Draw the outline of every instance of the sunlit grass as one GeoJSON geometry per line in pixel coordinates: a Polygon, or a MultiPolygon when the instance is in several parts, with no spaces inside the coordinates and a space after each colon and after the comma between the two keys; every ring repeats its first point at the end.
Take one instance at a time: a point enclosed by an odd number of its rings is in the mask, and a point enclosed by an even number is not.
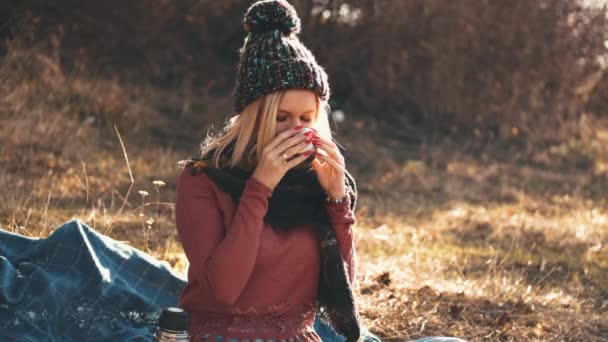
{"type": "MultiPolygon", "coordinates": [[[[588,136],[532,146],[470,140],[458,145],[448,140],[414,146],[385,137],[388,126],[372,129],[355,119],[341,123],[338,139],[348,148],[347,165],[357,180],[359,193],[355,233],[359,259],[357,297],[363,318],[372,331],[385,339],[397,341],[432,335],[452,335],[474,340],[599,340],[608,338],[608,210],[605,195],[608,191],[608,132],[600,121],[594,124],[588,136]]],[[[205,124],[217,122],[217,114],[189,113],[158,118],[160,113],[172,108],[181,108],[178,93],[88,78],[84,75],[63,75],[65,88],[12,76],[12,87],[0,87],[3,116],[0,128],[0,229],[43,238],[71,217],[78,217],[102,234],[112,228],[109,235],[168,262],[179,276],[186,279],[188,263],[176,235],[174,209],[177,162],[195,152],[205,124]],[[92,124],[74,113],[94,113],[101,109],[106,119],[113,118],[124,143],[128,164],[117,136],[108,122],[92,124]],[[135,103],[119,94],[130,93],[140,96],[135,103]],[[133,127],[131,119],[141,113],[141,121],[133,127]]],[[[4,75],[13,65],[0,64],[0,75],[4,75]]]]}

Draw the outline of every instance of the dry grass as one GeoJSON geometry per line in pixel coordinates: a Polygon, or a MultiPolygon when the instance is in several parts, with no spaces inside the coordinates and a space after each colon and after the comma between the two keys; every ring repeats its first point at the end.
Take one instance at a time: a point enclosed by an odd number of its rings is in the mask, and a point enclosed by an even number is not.
{"type": "MultiPolygon", "coordinates": [[[[358,297],[362,314],[371,331],[392,342],[433,335],[454,335],[473,341],[583,340],[590,341],[608,340],[608,213],[605,196],[608,189],[608,129],[599,122],[582,121],[575,123],[578,137],[557,131],[553,139],[528,139],[518,136],[499,142],[444,138],[411,145],[388,127],[348,118],[337,130],[351,170],[358,180],[360,197],[357,214],[356,240],[360,260],[358,297]]],[[[178,169],[175,162],[194,153],[208,123],[220,123],[206,99],[194,100],[185,107],[180,101],[180,92],[164,92],[144,86],[91,78],[87,74],[65,75],[52,59],[15,46],[0,65],[0,77],[9,81],[0,86],[0,195],[0,228],[30,236],[43,237],[71,217],[79,217],[96,229],[170,262],[175,271],[185,277],[187,262],[176,238],[173,206],[178,169]],[[128,159],[127,164],[114,124],[119,130],[128,159]]],[[[220,102],[218,112],[230,109],[220,102]]]]}
{"type": "Polygon", "coordinates": [[[405,146],[387,147],[386,134],[371,135],[364,147],[354,145],[356,134],[347,145],[351,147],[352,163],[366,183],[360,187],[362,199],[359,209],[358,249],[363,259],[361,267],[361,299],[364,314],[373,330],[397,340],[433,335],[457,335],[472,340],[590,340],[608,340],[608,214],[606,207],[608,144],[605,126],[596,121],[591,130],[588,123],[578,122],[577,131],[586,133],[585,137],[548,140],[536,146],[518,145],[517,139],[484,145],[471,139],[455,142],[448,139],[411,151],[405,146]],[[366,155],[378,156],[374,164],[355,164],[366,155]]]}

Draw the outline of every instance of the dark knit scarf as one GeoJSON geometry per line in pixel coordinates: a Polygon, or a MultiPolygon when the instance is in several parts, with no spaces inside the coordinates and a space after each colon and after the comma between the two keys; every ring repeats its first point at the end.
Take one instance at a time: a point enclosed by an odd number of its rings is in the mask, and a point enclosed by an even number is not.
{"type": "MultiPolygon", "coordinates": [[[[351,287],[347,277],[345,264],[341,256],[338,244],[325,207],[325,194],[310,163],[315,155],[311,155],[306,161],[288,171],[274,189],[269,202],[269,208],[263,220],[278,230],[288,230],[297,225],[310,224],[319,236],[321,248],[321,260],[318,299],[320,319],[346,338],[348,342],[360,340],[360,321],[351,287]]],[[[217,184],[219,189],[231,195],[235,203],[239,202],[247,180],[253,172],[252,167],[245,164],[232,168],[228,164],[231,149],[227,147],[220,156],[220,168],[213,167],[212,161],[213,151],[208,152],[204,158],[191,158],[181,162],[182,166],[190,167],[192,174],[204,172],[217,184]]],[[[350,209],[355,210],[357,195],[355,179],[346,171],[346,188],[350,198],[350,209]]]]}

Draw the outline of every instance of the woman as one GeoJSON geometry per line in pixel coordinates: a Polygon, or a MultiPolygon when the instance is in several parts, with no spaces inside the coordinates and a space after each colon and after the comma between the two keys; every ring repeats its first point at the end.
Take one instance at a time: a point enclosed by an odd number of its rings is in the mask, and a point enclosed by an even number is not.
{"type": "Polygon", "coordinates": [[[327,107],[330,92],[325,71],[318,65],[313,55],[297,38],[301,23],[294,9],[287,1],[272,0],[254,3],[247,12],[244,22],[248,35],[240,52],[234,110],[236,114],[219,136],[210,136],[205,140],[201,159],[186,161],[178,180],[176,220],[179,237],[189,261],[188,282],[181,295],[179,305],[190,313],[191,320],[190,331],[194,340],[229,340],[321,341],[314,328],[315,314],[349,341],[356,341],[361,335],[360,322],[352,293],[352,284],[356,276],[356,255],[353,244],[354,207],[356,198],[356,187],[353,179],[344,169],[344,158],[331,137],[327,107]],[[303,127],[312,129],[307,134],[300,134],[303,127]],[[316,153],[303,151],[314,146],[316,153]]]}
{"type": "Polygon", "coordinates": [[[234,108],[236,114],[218,136],[208,136],[203,145],[201,158],[183,161],[184,170],[179,174],[176,207],[176,221],[179,237],[189,261],[188,282],[180,297],[179,306],[189,312],[191,341],[277,341],[322,341],[315,328],[323,332],[325,340],[342,341],[373,340],[378,339],[362,328],[352,292],[356,278],[357,258],[353,238],[354,212],[357,195],[355,181],[345,169],[344,157],[332,139],[328,118],[328,101],[330,94],[326,73],[311,53],[299,40],[300,21],[293,7],[284,0],[267,0],[254,3],[245,14],[244,25],[249,33],[240,52],[234,108]]]}

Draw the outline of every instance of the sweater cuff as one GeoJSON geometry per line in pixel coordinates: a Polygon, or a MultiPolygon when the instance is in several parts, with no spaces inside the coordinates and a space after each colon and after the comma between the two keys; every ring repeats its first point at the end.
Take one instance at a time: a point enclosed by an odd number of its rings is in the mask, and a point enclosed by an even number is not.
{"type": "Polygon", "coordinates": [[[342,217],[346,215],[350,210],[351,201],[350,196],[347,196],[347,199],[339,203],[329,202],[325,202],[326,209],[329,216],[332,217],[342,217]]]}
{"type": "Polygon", "coordinates": [[[251,187],[258,192],[264,195],[265,198],[270,198],[272,195],[273,190],[269,188],[269,187],[262,183],[252,176],[248,178],[249,186],[251,187]]]}

